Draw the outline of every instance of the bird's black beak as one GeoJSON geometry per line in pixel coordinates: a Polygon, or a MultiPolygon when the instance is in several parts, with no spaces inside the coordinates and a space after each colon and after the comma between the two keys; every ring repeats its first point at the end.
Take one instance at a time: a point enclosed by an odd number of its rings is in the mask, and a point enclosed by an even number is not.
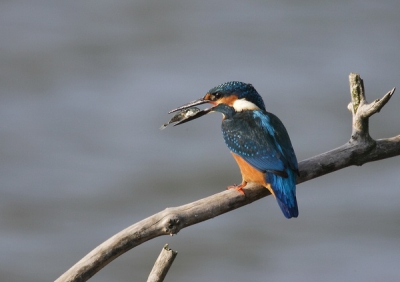
{"type": "MultiPolygon", "coordinates": [[[[184,110],[195,106],[211,102],[202,98],[201,99],[195,100],[177,108],[170,111],[169,113],[172,113],[180,110],[184,110]]],[[[205,115],[211,112],[212,108],[213,107],[211,107],[198,112],[197,113],[174,124],[174,126],[185,123],[205,115]]]]}
{"type": "Polygon", "coordinates": [[[195,106],[198,105],[204,104],[209,102],[208,100],[204,100],[204,98],[200,98],[202,99],[195,100],[184,105],[170,111],[169,114],[177,111],[187,109],[195,106]]]}

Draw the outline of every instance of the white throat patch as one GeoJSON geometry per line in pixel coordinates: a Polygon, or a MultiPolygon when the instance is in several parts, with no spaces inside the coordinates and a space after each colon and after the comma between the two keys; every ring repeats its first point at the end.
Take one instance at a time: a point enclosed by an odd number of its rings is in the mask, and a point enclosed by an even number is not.
{"type": "Polygon", "coordinates": [[[237,99],[239,100],[235,100],[233,104],[233,108],[238,112],[240,112],[244,110],[260,110],[260,108],[258,107],[253,103],[243,99],[237,99]]]}

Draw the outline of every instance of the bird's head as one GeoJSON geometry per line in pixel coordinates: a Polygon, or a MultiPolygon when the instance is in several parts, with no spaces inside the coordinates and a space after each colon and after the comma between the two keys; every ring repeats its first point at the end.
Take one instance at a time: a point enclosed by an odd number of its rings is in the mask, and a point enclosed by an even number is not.
{"type": "Polygon", "coordinates": [[[181,124],[191,120],[195,119],[211,112],[221,112],[222,114],[226,114],[233,110],[237,112],[248,110],[265,110],[265,106],[261,97],[251,84],[235,81],[231,81],[219,85],[209,90],[204,97],[188,103],[169,112],[170,113],[180,110],[188,109],[197,105],[208,103],[212,105],[212,107],[205,109],[186,119],[174,125],[181,124]]]}

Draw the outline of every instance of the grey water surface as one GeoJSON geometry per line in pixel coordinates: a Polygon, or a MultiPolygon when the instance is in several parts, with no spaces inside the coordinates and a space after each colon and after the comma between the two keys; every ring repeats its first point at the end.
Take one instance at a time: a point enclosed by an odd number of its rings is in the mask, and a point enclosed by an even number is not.
{"type": "MultiPolygon", "coordinates": [[[[393,87],[400,87],[400,1],[77,1],[26,1],[1,1],[0,9],[0,281],[53,281],[95,247],[122,229],[167,207],[182,205],[216,193],[241,180],[239,170],[224,143],[220,131],[221,115],[213,114],[180,126],[159,131],[159,127],[170,119],[169,110],[203,96],[210,88],[225,81],[236,80],[252,83],[264,98],[267,109],[280,117],[288,129],[299,161],[342,145],[349,140],[351,132],[351,114],[346,108],[350,100],[348,78],[350,72],[359,72],[365,83],[367,99],[371,101],[382,96],[393,87]]],[[[145,281],[162,247],[167,243],[178,255],[165,281],[400,281],[400,158],[386,160],[345,169],[298,185],[299,219],[285,219],[274,199],[268,197],[243,208],[183,230],[174,237],[164,236],[147,242],[118,258],[94,276],[90,281],[145,281]]],[[[391,101],[370,122],[372,138],[385,138],[400,134],[400,93],[396,92],[391,101]]]]}

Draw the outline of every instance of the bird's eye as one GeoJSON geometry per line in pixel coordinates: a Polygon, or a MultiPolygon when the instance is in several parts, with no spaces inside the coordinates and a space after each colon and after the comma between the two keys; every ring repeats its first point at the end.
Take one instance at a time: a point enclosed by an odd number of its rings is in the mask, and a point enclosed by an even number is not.
{"type": "Polygon", "coordinates": [[[216,100],[220,98],[221,98],[222,94],[221,96],[221,93],[217,92],[214,94],[215,100],[216,100]]]}

